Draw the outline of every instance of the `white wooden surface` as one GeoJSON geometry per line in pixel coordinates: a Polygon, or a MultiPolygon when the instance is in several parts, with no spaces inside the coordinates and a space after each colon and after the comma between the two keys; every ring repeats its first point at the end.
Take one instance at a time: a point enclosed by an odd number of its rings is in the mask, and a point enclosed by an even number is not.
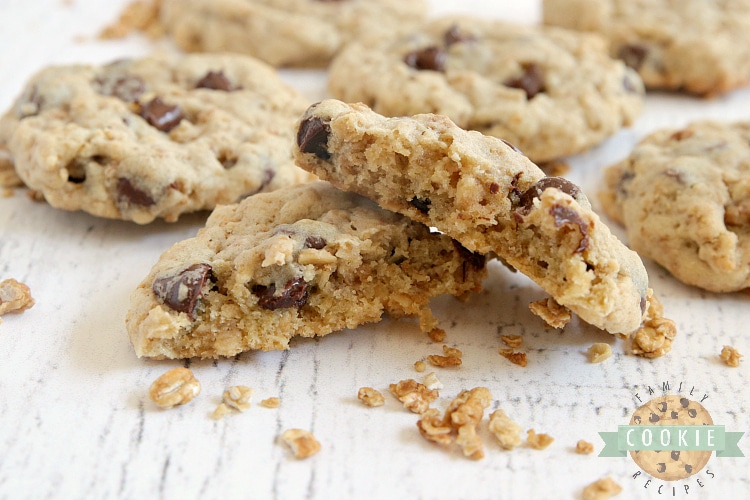
{"type": "MultiPolygon", "coordinates": [[[[620,341],[576,321],[560,333],[544,326],[525,306],[544,295],[529,281],[493,264],[485,291],[464,304],[451,299],[436,300],[434,309],[452,344],[464,351],[464,367],[436,371],[445,386],[436,407],[442,409],[461,389],[486,385],[495,398],[491,411],[499,406],[526,429],[550,433],[556,441],[544,452],[525,448],[503,452],[484,429],[487,458],[476,463],[428,443],[416,432],[416,418],[387,393],[388,384],[406,378],[420,378],[412,363],[441,350],[419,333],[415,323],[387,321],[315,340],[298,341],[288,352],[247,353],[234,359],[188,363],[202,383],[204,392],[188,406],[161,412],[147,398],[148,385],[162,372],[184,363],[137,360],[126,338],[124,323],[130,293],[164,250],[202,227],[206,214],[188,216],[174,224],[156,223],[146,227],[59,211],[31,201],[18,189],[11,198],[0,198],[0,279],[12,277],[28,283],[38,304],[22,315],[6,315],[0,328],[0,499],[33,498],[323,498],[579,498],[584,485],[609,474],[625,488],[621,498],[750,498],[747,458],[712,458],[706,469],[689,480],[672,483],[631,478],[638,468],[630,459],[575,455],[573,448],[580,438],[602,447],[597,432],[612,431],[627,421],[650,385],[661,396],[664,381],[685,394],[692,388],[717,423],[732,431],[750,431],[750,393],[746,360],[739,369],[725,368],[717,357],[723,344],[732,344],[748,355],[749,294],[715,295],[681,285],[654,264],[647,263],[654,288],[679,326],[679,336],[670,355],[652,362],[624,354],[620,341]],[[257,390],[252,409],[216,422],[209,417],[226,385],[246,384],[257,390]],[[276,438],[290,426],[312,430],[324,449],[312,459],[297,462],[276,438]],[[497,355],[500,334],[523,334],[530,364],[523,370],[497,355]],[[611,342],[616,356],[599,366],[586,363],[585,350],[595,341],[611,342]],[[386,393],[386,406],[370,410],[355,400],[360,386],[372,386],[386,393]],[[282,398],[279,409],[261,408],[256,402],[273,395],[282,398]]],[[[118,13],[125,0],[0,0],[0,107],[6,109],[31,73],[49,63],[94,62],[149,53],[154,44],[139,37],[105,43],[93,36],[118,13]]],[[[601,181],[601,168],[625,156],[637,139],[657,127],[682,124],[697,117],[740,119],[750,116],[750,90],[707,101],[673,95],[651,95],[640,121],[591,152],[572,159],[570,177],[593,197],[601,181]]],[[[433,0],[435,14],[458,10],[526,22],[537,22],[540,10],[536,2],[508,0],[462,2],[433,0]]],[[[286,70],[284,75],[313,101],[326,96],[323,73],[286,70]]],[[[739,444],[748,454],[746,435],[739,444]]]]}

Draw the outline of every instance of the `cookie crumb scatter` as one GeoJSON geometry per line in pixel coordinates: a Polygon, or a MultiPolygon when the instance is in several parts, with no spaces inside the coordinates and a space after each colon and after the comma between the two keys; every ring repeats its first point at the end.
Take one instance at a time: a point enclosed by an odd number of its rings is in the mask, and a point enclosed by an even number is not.
{"type": "Polygon", "coordinates": [[[503,410],[499,409],[491,414],[489,418],[489,429],[496,438],[501,447],[506,450],[511,450],[520,445],[522,441],[521,436],[521,426],[509,418],[503,410]]]}
{"type": "Polygon", "coordinates": [[[278,408],[280,405],[280,399],[277,397],[271,397],[264,399],[260,402],[260,406],[262,406],[266,408],[278,408]]]}
{"type": "Polygon", "coordinates": [[[428,333],[429,338],[435,343],[439,343],[444,342],[446,337],[446,331],[440,328],[432,328],[428,333]]]}
{"type": "Polygon", "coordinates": [[[727,366],[734,367],[739,367],[742,355],[737,349],[731,346],[724,345],[720,354],[720,357],[724,362],[727,366]]]}
{"type": "Polygon", "coordinates": [[[538,435],[533,429],[527,430],[527,444],[532,448],[537,450],[541,450],[546,448],[555,440],[550,435],[543,433],[538,435]]]}
{"type": "Polygon", "coordinates": [[[427,366],[425,362],[423,361],[418,361],[414,363],[414,368],[417,372],[421,373],[425,371],[427,366]]]}
{"type": "Polygon", "coordinates": [[[556,302],[553,298],[549,297],[538,301],[532,302],[528,305],[531,312],[545,321],[545,323],[554,328],[558,329],[562,329],[571,321],[572,317],[570,310],[556,302]]]}
{"type": "Polygon", "coordinates": [[[381,392],[373,388],[369,387],[363,387],[359,389],[357,397],[365,406],[372,407],[377,407],[385,405],[385,400],[381,392]]]}
{"type": "Polygon", "coordinates": [[[178,405],[182,405],[191,401],[200,394],[201,388],[200,382],[195,378],[191,370],[182,367],[178,367],[165,372],[152,383],[149,390],[149,397],[159,408],[168,409],[178,405]]]}
{"type": "Polygon", "coordinates": [[[608,359],[612,356],[612,349],[610,345],[606,343],[595,343],[589,347],[588,351],[588,358],[591,363],[600,363],[608,359]]]}
{"type": "Polygon", "coordinates": [[[527,367],[527,354],[522,352],[517,352],[510,348],[499,348],[499,354],[507,359],[512,363],[523,367],[527,367]]]}
{"type": "Polygon", "coordinates": [[[224,404],[239,411],[244,411],[250,408],[250,401],[255,391],[251,388],[246,386],[231,386],[222,395],[223,404],[224,404]]]}
{"type": "Polygon", "coordinates": [[[585,487],[583,491],[582,498],[584,500],[606,500],[617,495],[622,491],[622,487],[611,478],[607,477],[596,481],[585,487]]]}
{"type": "Polygon", "coordinates": [[[125,7],[115,22],[105,27],[99,34],[99,38],[104,40],[111,39],[119,39],[125,37],[134,31],[143,31],[149,38],[156,39],[160,37],[164,34],[164,28],[159,21],[159,5],[161,0],[137,0],[125,6],[125,7]]]}
{"type": "Polygon", "coordinates": [[[441,390],[444,386],[437,376],[435,372],[431,372],[424,377],[424,385],[430,390],[441,390]]]}
{"type": "Polygon", "coordinates": [[[594,448],[593,444],[584,440],[579,440],[576,445],[575,451],[579,454],[590,454],[594,452],[594,448]]]}
{"type": "Polygon", "coordinates": [[[434,366],[443,368],[448,367],[457,367],[462,365],[462,351],[456,348],[452,348],[444,344],[443,346],[444,355],[431,355],[427,357],[429,363],[434,366]]]}
{"type": "Polygon", "coordinates": [[[30,291],[29,287],[25,284],[14,279],[10,278],[0,282],[0,316],[7,313],[20,313],[32,307],[35,303],[30,291]]]}
{"type": "Polygon", "coordinates": [[[648,288],[647,297],[649,304],[643,324],[634,334],[630,353],[647,358],[655,358],[660,357],[666,354],[671,350],[673,341],[677,333],[675,322],[669,319],[663,317],[663,306],[653,293],[653,289],[648,288]]]}
{"type": "Polygon", "coordinates": [[[389,388],[392,394],[403,404],[405,408],[414,413],[421,414],[428,409],[430,404],[438,398],[439,394],[437,390],[430,390],[423,384],[419,383],[415,380],[411,379],[406,379],[394,384],[390,384],[389,388]]]}
{"type": "Polygon", "coordinates": [[[302,429],[287,429],[281,436],[282,441],[290,447],[296,459],[304,459],[316,454],[320,451],[321,445],[310,432],[302,429]]]}
{"type": "Polygon", "coordinates": [[[503,343],[507,346],[512,348],[516,348],[521,347],[523,340],[522,335],[502,335],[500,338],[503,343]]]}

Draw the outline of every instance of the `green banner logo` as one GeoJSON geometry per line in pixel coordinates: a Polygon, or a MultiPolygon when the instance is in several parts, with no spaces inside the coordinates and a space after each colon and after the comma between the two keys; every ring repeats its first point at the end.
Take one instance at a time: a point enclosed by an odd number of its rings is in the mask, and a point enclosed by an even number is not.
{"type": "Polygon", "coordinates": [[[641,451],[646,450],[653,451],[698,450],[715,451],[717,457],[745,457],[738,444],[744,432],[726,432],[725,426],[721,425],[621,425],[616,432],[599,432],[605,444],[604,449],[600,452],[599,457],[625,457],[629,451],[641,451]]]}

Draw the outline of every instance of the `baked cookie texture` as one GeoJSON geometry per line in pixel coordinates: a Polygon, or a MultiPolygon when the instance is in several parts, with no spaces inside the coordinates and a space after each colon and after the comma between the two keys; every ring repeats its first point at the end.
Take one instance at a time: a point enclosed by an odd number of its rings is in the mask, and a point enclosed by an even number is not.
{"type": "Polygon", "coordinates": [[[196,237],[178,243],[165,252],[131,297],[131,307],[126,319],[128,334],[138,356],[158,358],[211,358],[234,355],[244,351],[286,349],[294,336],[313,337],[379,320],[385,312],[394,317],[419,316],[422,329],[433,329],[436,323],[427,306],[431,297],[447,293],[459,296],[478,291],[486,275],[485,258],[468,251],[455,241],[405,217],[384,210],[357,194],[341,192],[326,182],[318,181],[283,190],[259,194],[236,204],[216,208],[196,237]]]}
{"type": "Polygon", "coordinates": [[[713,121],[697,121],[682,129],[661,129],[644,138],[625,160],[605,170],[605,187],[600,196],[604,210],[609,216],[625,226],[630,244],[641,256],[654,260],[668,270],[680,281],[715,292],[730,292],[750,287],[750,123],[724,123],[713,121]]]}
{"type": "Polygon", "coordinates": [[[160,21],[179,47],[189,52],[204,51],[229,51],[249,54],[276,66],[325,66],[340,48],[355,39],[368,43],[376,39],[406,31],[427,17],[428,6],[426,0],[165,0],[161,0],[160,21]]]}
{"type": "Polygon", "coordinates": [[[610,58],[604,40],[598,36],[561,29],[526,26],[463,16],[451,16],[434,20],[422,26],[419,31],[378,44],[351,44],[336,57],[330,66],[329,87],[333,97],[346,102],[362,102],[378,113],[388,116],[407,116],[422,113],[445,114],[461,127],[508,140],[536,163],[583,152],[635,121],[642,109],[644,88],[639,76],[620,61],[610,58]]]}
{"type": "Polygon", "coordinates": [[[294,122],[308,104],[297,91],[284,84],[272,67],[246,56],[216,54],[183,56],[157,55],[136,60],[121,60],[102,66],[78,65],[50,67],[33,76],[9,111],[0,120],[0,143],[5,143],[14,159],[16,172],[29,188],[40,191],[53,207],[68,210],[82,210],[100,217],[130,220],[143,225],[159,218],[174,222],[183,213],[208,209],[263,190],[271,190],[309,180],[313,177],[294,165],[291,156],[294,122]]]}
{"type": "Polygon", "coordinates": [[[503,140],[460,128],[445,116],[429,114],[394,118],[383,117],[361,104],[348,104],[335,100],[327,100],[310,107],[300,120],[295,157],[297,164],[347,191],[353,191],[377,201],[380,206],[434,227],[454,238],[471,251],[486,255],[495,253],[507,264],[527,275],[548,292],[557,302],[578,314],[584,321],[613,333],[630,333],[639,328],[647,302],[648,277],[638,255],[624,246],[591,209],[588,201],[576,186],[562,178],[548,177],[531,161],[503,140]]]}
{"type": "Polygon", "coordinates": [[[543,0],[543,20],[546,24],[601,34],[609,40],[611,54],[636,69],[649,89],[681,90],[695,94],[708,96],[723,93],[746,84],[750,78],[750,2],[743,0],[689,0],[669,1],[635,0],[543,0]]]}

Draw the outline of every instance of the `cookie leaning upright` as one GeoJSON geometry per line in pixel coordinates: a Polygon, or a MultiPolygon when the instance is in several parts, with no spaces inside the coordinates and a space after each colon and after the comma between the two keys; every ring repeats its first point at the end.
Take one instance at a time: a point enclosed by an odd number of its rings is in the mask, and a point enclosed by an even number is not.
{"type": "Polygon", "coordinates": [[[13,157],[18,175],[29,188],[40,191],[52,206],[67,210],[82,210],[100,217],[130,220],[143,225],[159,218],[174,222],[183,213],[214,208],[218,204],[235,202],[243,196],[308,180],[310,175],[293,165],[290,154],[294,122],[307,103],[293,88],[286,86],[271,67],[250,57],[233,55],[163,56],[121,61],[102,66],[74,65],[45,68],[32,78],[9,111],[0,120],[0,143],[5,143],[13,157]]]}
{"type": "Polygon", "coordinates": [[[426,17],[429,6],[425,0],[288,0],[280,1],[258,0],[162,0],[160,7],[160,21],[179,47],[187,51],[226,51],[249,54],[275,66],[325,66],[334,54],[354,38],[368,43],[374,39],[397,34],[409,29],[426,17]]]}
{"type": "Polygon", "coordinates": [[[178,243],[165,252],[131,297],[131,308],[126,319],[129,336],[138,356],[175,358],[231,356],[250,349],[286,349],[294,336],[313,337],[379,320],[385,312],[395,317],[419,316],[421,329],[431,331],[436,322],[428,310],[430,297],[447,293],[459,296],[480,290],[486,274],[484,257],[469,252],[447,236],[431,232],[429,228],[400,215],[380,209],[373,202],[352,193],[342,192],[325,182],[319,181],[271,193],[261,193],[237,204],[218,207],[195,237],[178,243]]]}
{"type": "Polygon", "coordinates": [[[610,53],[638,71],[648,89],[682,90],[699,95],[716,95],[747,84],[750,79],[750,3],[746,0],[713,1],[697,0],[661,1],[645,0],[543,0],[543,19],[546,24],[601,34],[610,42],[610,53]]]}
{"type": "Polygon", "coordinates": [[[497,20],[452,16],[434,20],[425,24],[416,32],[378,44],[351,44],[334,59],[330,67],[329,87],[333,97],[346,102],[362,102],[385,116],[408,116],[421,113],[433,113],[447,115],[459,126],[504,139],[514,144],[533,161],[542,162],[586,151],[635,121],[643,106],[643,85],[636,73],[621,62],[610,57],[604,40],[598,36],[561,29],[519,25],[497,20]]]}
{"type": "Polygon", "coordinates": [[[606,169],[606,186],[601,196],[603,206],[607,214],[624,225],[631,245],[640,254],[661,264],[682,282],[716,292],[738,291],[750,286],[750,122],[724,123],[713,121],[697,121],[682,129],[664,129],[656,131],[642,140],[625,160],[606,169]]]}
{"type": "Polygon", "coordinates": [[[640,326],[647,300],[648,277],[639,257],[621,243],[591,209],[587,199],[572,183],[561,178],[547,178],[538,167],[503,140],[459,128],[446,117],[438,115],[418,115],[413,117],[385,118],[363,105],[350,105],[334,100],[327,100],[310,107],[301,119],[295,156],[297,164],[345,190],[353,191],[375,200],[384,208],[398,212],[443,231],[472,251],[484,254],[495,252],[507,263],[530,277],[563,305],[575,312],[585,321],[613,333],[631,333],[640,326]]]}

